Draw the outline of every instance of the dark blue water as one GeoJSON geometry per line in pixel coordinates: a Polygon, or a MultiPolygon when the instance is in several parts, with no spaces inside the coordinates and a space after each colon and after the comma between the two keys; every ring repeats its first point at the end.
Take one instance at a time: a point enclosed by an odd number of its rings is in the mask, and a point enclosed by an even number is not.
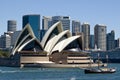
{"type": "Polygon", "coordinates": [[[82,69],[76,68],[41,68],[43,69],[39,68],[25,68],[19,69],[21,68],[7,67],[0,67],[0,80],[120,80],[120,64],[111,64],[108,66],[115,67],[117,68],[117,72],[112,74],[84,74],[84,71],[82,69]]]}

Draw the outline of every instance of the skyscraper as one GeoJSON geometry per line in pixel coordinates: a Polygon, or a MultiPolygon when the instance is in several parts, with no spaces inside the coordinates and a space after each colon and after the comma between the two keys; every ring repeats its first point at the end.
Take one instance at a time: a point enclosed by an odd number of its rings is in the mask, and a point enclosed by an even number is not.
{"type": "Polygon", "coordinates": [[[93,49],[95,48],[95,42],[94,44],[95,39],[94,41],[94,35],[90,35],[90,48],[93,49]]]}
{"type": "Polygon", "coordinates": [[[29,23],[32,28],[33,31],[35,35],[39,40],[40,38],[40,15],[35,14],[33,15],[24,15],[22,20],[23,24],[22,27],[24,28],[26,24],[28,24],[29,23]]]}
{"type": "Polygon", "coordinates": [[[97,45],[97,48],[101,49],[102,51],[106,51],[106,26],[101,24],[96,24],[94,28],[95,40],[95,45],[97,45]]]}
{"type": "Polygon", "coordinates": [[[69,16],[53,16],[52,19],[52,24],[57,23],[55,22],[61,21],[62,22],[63,30],[70,30],[70,20],[69,16]]]}
{"type": "Polygon", "coordinates": [[[42,40],[44,36],[47,31],[48,30],[41,29],[40,32],[40,42],[42,40]]]}
{"type": "Polygon", "coordinates": [[[72,20],[72,33],[75,34],[80,33],[80,21],[72,20]]]}
{"type": "Polygon", "coordinates": [[[82,30],[84,37],[84,48],[85,50],[89,50],[90,44],[90,25],[87,23],[83,23],[82,26],[82,30]]]}
{"type": "Polygon", "coordinates": [[[115,33],[113,29],[110,34],[109,32],[107,35],[107,50],[110,50],[115,48],[115,33]]]}
{"type": "Polygon", "coordinates": [[[4,35],[1,35],[0,40],[0,48],[5,49],[10,48],[11,42],[11,36],[5,33],[4,35]]]}
{"type": "Polygon", "coordinates": [[[21,31],[15,31],[11,36],[11,46],[14,46],[15,43],[17,38],[19,35],[21,31]]]}
{"type": "Polygon", "coordinates": [[[120,39],[119,37],[116,41],[117,45],[115,46],[118,48],[120,48],[120,39]]]}
{"type": "Polygon", "coordinates": [[[51,28],[52,24],[52,17],[43,16],[42,23],[42,29],[44,30],[48,30],[50,26],[51,28]]]}
{"type": "Polygon", "coordinates": [[[14,20],[8,20],[7,25],[8,26],[7,29],[8,33],[10,30],[12,32],[16,31],[17,22],[14,20]]]}

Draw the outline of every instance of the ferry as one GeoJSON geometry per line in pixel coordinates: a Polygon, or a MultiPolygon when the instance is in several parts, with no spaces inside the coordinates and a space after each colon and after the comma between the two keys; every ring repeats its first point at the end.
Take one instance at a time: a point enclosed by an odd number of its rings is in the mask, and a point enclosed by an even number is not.
{"type": "MultiPolygon", "coordinates": [[[[91,67],[84,70],[85,75],[86,74],[91,73],[115,73],[116,71],[116,69],[114,68],[110,68],[106,67],[104,68],[100,68],[99,63],[99,62],[97,62],[98,64],[98,68],[91,68],[91,67]]],[[[106,55],[107,61],[107,66],[108,64],[108,55],[106,55]]],[[[98,55],[98,61],[99,61],[99,53],[98,55]]]]}

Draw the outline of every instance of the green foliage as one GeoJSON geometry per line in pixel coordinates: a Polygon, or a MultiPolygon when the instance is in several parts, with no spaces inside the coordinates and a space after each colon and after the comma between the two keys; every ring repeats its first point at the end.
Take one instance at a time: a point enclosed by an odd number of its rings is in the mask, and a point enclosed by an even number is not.
{"type": "Polygon", "coordinates": [[[8,58],[10,55],[8,51],[4,51],[0,50],[0,58],[8,58]]]}

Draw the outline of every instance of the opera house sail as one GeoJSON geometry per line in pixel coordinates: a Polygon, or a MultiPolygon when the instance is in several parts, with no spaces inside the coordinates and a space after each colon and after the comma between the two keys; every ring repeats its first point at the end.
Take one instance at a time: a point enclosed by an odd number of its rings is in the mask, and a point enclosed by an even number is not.
{"type": "MultiPolygon", "coordinates": [[[[33,31],[32,30],[31,26],[28,24],[26,25],[18,37],[15,44],[13,49],[12,52],[13,58],[15,55],[19,55],[19,66],[25,67],[29,66],[30,67],[34,66],[35,67],[88,67],[88,66],[90,62],[90,58],[88,54],[83,52],[82,53],[83,46],[83,42],[81,35],[73,36],[69,30],[63,30],[62,23],[59,21],[51,26],[45,34],[41,42],[36,38],[33,31]]],[[[95,64],[92,65],[95,66],[95,64]]],[[[93,60],[92,61],[93,63],[93,60]]]]}

